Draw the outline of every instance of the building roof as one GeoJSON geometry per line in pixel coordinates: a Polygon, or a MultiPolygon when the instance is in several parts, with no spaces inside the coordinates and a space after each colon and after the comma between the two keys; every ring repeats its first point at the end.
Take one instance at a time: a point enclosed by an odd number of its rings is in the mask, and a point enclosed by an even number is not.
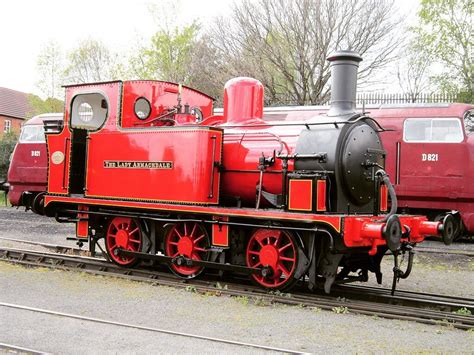
{"type": "Polygon", "coordinates": [[[18,91],[6,88],[0,87],[0,115],[7,116],[15,118],[26,119],[31,116],[32,108],[28,99],[28,94],[23,92],[18,91]]]}

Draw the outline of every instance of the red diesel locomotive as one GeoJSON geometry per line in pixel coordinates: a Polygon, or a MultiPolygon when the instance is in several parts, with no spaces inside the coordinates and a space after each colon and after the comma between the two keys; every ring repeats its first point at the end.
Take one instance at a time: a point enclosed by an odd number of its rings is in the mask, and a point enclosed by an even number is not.
{"type": "Polygon", "coordinates": [[[22,125],[20,136],[13,152],[7,178],[8,183],[7,187],[9,202],[14,206],[25,206],[32,209],[37,195],[46,192],[47,174],[47,155],[44,128],[45,121],[54,120],[62,120],[63,113],[49,113],[33,117],[22,125]]]}
{"type": "Polygon", "coordinates": [[[374,272],[381,283],[380,263],[388,248],[396,255],[409,251],[409,267],[404,273],[395,261],[394,278],[408,277],[413,255],[412,247],[427,235],[439,235],[448,241],[453,235],[452,215],[442,221],[430,222],[423,216],[395,215],[396,196],[384,169],[385,152],[379,137],[380,126],[372,119],[355,111],[355,93],[358,63],[363,59],[354,52],[340,51],[329,57],[332,73],[332,105],[324,121],[303,123],[263,121],[263,85],[255,79],[235,78],[225,85],[223,115],[213,115],[213,99],[198,91],[167,82],[153,81],[110,82],[66,87],[65,119],[47,127],[48,169],[47,193],[38,198],[36,211],[55,217],[59,222],[76,222],[77,240],[89,242],[90,250],[94,252],[97,241],[103,238],[109,258],[118,265],[130,268],[142,260],[166,263],[175,274],[185,278],[195,277],[205,269],[215,269],[250,275],[255,282],[269,289],[287,289],[298,280],[307,278],[310,289],[321,286],[329,293],[332,284],[367,279],[369,271],[374,272]],[[392,209],[387,214],[388,194],[392,201],[392,209]]]}

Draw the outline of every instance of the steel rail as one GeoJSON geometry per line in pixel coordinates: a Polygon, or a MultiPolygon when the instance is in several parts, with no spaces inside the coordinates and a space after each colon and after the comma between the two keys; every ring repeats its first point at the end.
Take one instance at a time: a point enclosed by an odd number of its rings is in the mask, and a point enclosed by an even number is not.
{"type": "Polygon", "coordinates": [[[59,245],[48,243],[41,242],[14,238],[0,237],[0,240],[8,241],[13,242],[31,245],[40,246],[48,249],[53,250],[57,253],[68,254],[66,253],[71,253],[75,255],[83,255],[89,253],[87,250],[68,246],[59,245]]]}
{"type": "MultiPolygon", "coordinates": [[[[451,305],[454,307],[462,306],[460,307],[470,307],[474,308],[474,299],[470,298],[463,297],[442,295],[429,293],[419,292],[404,290],[397,290],[394,298],[406,298],[419,299],[428,303],[441,303],[447,306],[451,305]]],[[[349,285],[347,284],[343,286],[340,286],[344,288],[344,293],[352,289],[357,292],[369,291],[374,294],[386,295],[390,295],[391,291],[390,289],[379,287],[373,286],[349,285]]]]}
{"type": "MultiPolygon", "coordinates": [[[[246,285],[226,283],[227,287],[219,288],[215,282],[199,280],[188,280],[178,279],[170,274],[137,269],[124,269],[107,262],[91,258],[67,255],[52,254],[5,248],[0,248],[0,257],[15,263],[33,266],[56,268],[67,270],[76,270],[104,276],[114,276],[131,280],[151,283],[157,285],[171,286],[179,288],[190,288],[194,291],[204,293],[208,292],[233,296],[252,297],[272,303],[273,302],[292,305],[301,305],[309,307],[316,307],[331,311],[338,307],[345,307],[353,313],[372,315],[377,315],[385,318],[409,320],[427,324],[447,324],[460,329],[474,329],[474,316],[456,314],[444,311],[386,303],[376,303],[362,300],[304,293],[288,294],[269,293],[263,289],[246,285]]],[[[364,297],[370,292],[370,287],[366,289],[362,287],[357,296],[364,297]]],[[[458,309],[465,307],[469,309],[473,303],[457,304],[458,309]]],[[[436,305],[430,301],[429,306],[436,305]]],[[[446,303],[440,305],[446,308],[446,303]]]]}
{"type": "MultiPolygon", "coordinates": [[[[27,348],[13,345],[4,343],[0,343],[0,350],[5,350],[7,351],[4,353],[18,353],[22,354],[41,355],[49,355],[50,353],[34,350],[27,348]]],[[[0,351],[2,353],[4,352],[0,351]]]]}
{"type": "Polygon", "coordinates": [[[422,253],[445,254],[459,255],[471,257],[474,257],[474,250],[450,249],[436,248],[421,246],[417,246],[415,251],[422,253]]]}
{"type": "Polygon", "coordinates": [[[293,354],[306,354],[305,352],[269,346],[261,345],[253,343],[242,342],[234,340],[226,339],[195,334],[176,331],[159,328],[150,327],[115,321],[91,317],[84,316],[56,311],[8,303],[0,302],[0,307],[4,307],[51,315],[61,317],[110,325],[152,332],[184,337],[214,342],[258,349],[293,354]]]}

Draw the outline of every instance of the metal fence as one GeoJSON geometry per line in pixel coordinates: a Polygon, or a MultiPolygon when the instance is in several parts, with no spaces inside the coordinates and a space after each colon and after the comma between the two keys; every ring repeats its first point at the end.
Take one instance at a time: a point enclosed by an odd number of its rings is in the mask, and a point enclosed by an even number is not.
{"type": "MultiPolygon", "coordinates": [[[[450,103],[457,102],[460,100],[456,94],[428,93],[421,93],[415,96],[410,94],[398,93],[363,92],[357,94],[356,103],[361,106],[364,104],[398,104],[421,103],[450,103]]],[[[281,94],[276,97],[265,101],[265,106],[275,106],[294,105],[298,105],[298,102],[288,94],[281,94]]],[[[306,102],[303,105],[329,105],[329,97],[325,100],[322,100],[316,103],[306,102]]]]}
{"type": "Polygon", "coordinates": [[[372,93],[361,93],[357,95],[357,105],[368,104],[396,104],[419,103],[452,103],[457,101],[457,95],[450,94],[434,93],[421,93],[415,96],[410,94],[398,93],[379,93],[376,92],[372,93]]]}

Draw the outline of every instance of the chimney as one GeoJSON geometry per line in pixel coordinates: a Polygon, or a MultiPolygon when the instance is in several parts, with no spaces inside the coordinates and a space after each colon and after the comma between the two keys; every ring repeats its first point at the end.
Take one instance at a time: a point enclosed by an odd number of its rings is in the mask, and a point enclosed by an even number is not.
{"type": "Polygon", "coordinates": [[[357,77],[359,62],[362,61],[362,57],[356,52],[348,50],[341,50],[333,53],[326,59],[330,62],[331,74],[331,92],[330,109],[327,115],[332,117],[337,116],[344,116],[356,113],[356,99],[357,77]]]}

